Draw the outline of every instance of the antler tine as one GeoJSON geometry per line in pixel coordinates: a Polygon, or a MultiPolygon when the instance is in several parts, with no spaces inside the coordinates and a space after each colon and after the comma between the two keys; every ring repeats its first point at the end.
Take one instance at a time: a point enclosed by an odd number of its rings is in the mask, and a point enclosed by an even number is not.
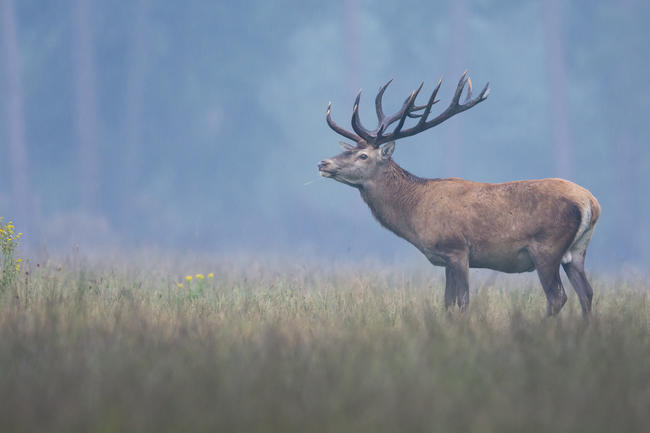
{"type": "Polygon", "coordinates": [[[431,95],[428,102],[424,107],[425,109],[423,113],[419,115],[420,119],[417,125],[419,125],[425,122],[430,112],[433,105],[440,101],[435,99],[440,88],[442,81],[442,76],[438,82],[431,95]]]}
{"type": "Polygon", "coordinates": [[[426,109],[426,103],[425,105],[421,105],[419,106],[415,105],[411,108],[407,114],[408,117],[413,118],[419,118],[423,115],[420,113],[416,113],[416,112],[424,109],[425,107],[426,109]]]}
{"type": "Polygon", "coordinates": [[[332,129],[339,134],[351,140],[358,142],[363,139],[357,135],[351,132],[344,129],[338,125],[332,120],[331,115],[331,102],[329,102],[328,105],[326,118],[327,122],[331,129],[332,129]]]}
{"type": "Polygon", "coordinates": [[[467,78],[467,71],[465,71],[462,75],[460,79],[456,90],[454,95],[452,99],[452,102],[450,106],[450,108],[453,104],[454,106],[459,105],[459,100],[461,96],[465,86],[469,78],[468,76],[467,78]]]}
{"type": "Polygon", "coordinates": [[[470,90],[470,94],[468,98],[465,103],[460,106],[462,108],[459,112],[467,109],[486,99],[489,94],[489,81],[484,87],[477,97],[474,99],[470,99],[471,97],[471,88],[470,90]]]}
{"type": "Polygon", "coordinates": [[[422,82],[417,89],[413,91],[405,103],[402,110],[397,114],[400,114],[399,122],[393,131],[391,135],[395,135],[399,133],[405,122],[409,112],[413,105],[415,100],[417,97],[423,86],[424,82],[422,82]]]}
{"type": "Polygon", "coordinates": [[[414,91],[413,102],[414,102],[417,97],[417,96],[423,87],[424,83],[424,82],[425,81],[421,82],[417,89],[414,91]]]}
{"type": "Polygon", "coordinates": [[[385,116],[383,112],[382,105],[382,101],[383,95],[386,89],[391,83],[394,79],[390,79],[385,85],[381,87],[376,97],[375,102],[376,112],[379,123],[381,126],[382,120],[383,120],[385,116]]]}
{"type": "Polygon", "coordinates": [[[355,101],[353,109],[353,113],[351,122],[354,131],[367,142],[370,143],[374,140],[370,130],[366,129],[361,123],[359,112],[359,104],[362,90],[360,90],[357,95],[355,101]]]}
{"type": "Polygon", "coordinates": [[[490,92],[489,86],[489,82],[486,83],[486,84],[479,95],[478,99],[481,101],[486,100],[490,92]]]}
{"type": "MultiPolygon", "coordinates": [[[[489,94],[489,81],[484,87],[478,96],[474,99],[470,99],[468,98],[464,104],[458,106],[458,111],[453,114],[459,113],[468,109],[472,107],[478,103],[486,99],[489,94]]],[[[471,93],[470,96],[471,98],[471,93]]]]}

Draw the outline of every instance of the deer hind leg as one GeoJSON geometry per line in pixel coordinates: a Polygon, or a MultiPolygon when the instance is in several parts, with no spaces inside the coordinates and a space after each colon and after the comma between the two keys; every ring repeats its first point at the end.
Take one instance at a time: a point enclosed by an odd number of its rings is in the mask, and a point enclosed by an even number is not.
{"type": "Polygon", "coordinates": [[[578,296],[581,306],[583,314],[586,315],[591,311],[591,307],[593,295],[593,290],[586,276],[584,268],[584,264],[587,246],[593,231],[593,225],[579,237],[580,238],[573,244],[563,260],[563,267],[574,289],[578,296]],[[569,260],[566,260],[567,256],[569,260]]]}
{"type": "Polygon", "coordinates": [[[467,254],[458,258],[450,259],[446,266],[445,306],[448,310],[456,301],[461,311],[465,311],[469,303],[469,283],[468,279],[469,273],[469,267],[467,254]]]}
{"type": "Polygon", "coordinates": [[[582,310],[584,316],[590,314],[593,295],[593,289],[588,281],[584,270],[584,266],[583,262],[578,262],[574,260],[571,262],[563,264],[563,267],[574,289],[578,296],[582,310]]]}

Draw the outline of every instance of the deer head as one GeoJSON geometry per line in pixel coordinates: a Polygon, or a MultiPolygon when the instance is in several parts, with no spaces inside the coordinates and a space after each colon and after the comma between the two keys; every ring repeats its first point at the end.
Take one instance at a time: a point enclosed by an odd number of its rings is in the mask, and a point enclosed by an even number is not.
{"type": "Polygon", "coordinates": [[[432,119],[428,119],[433,105],[438,102],[436,96],[443,80],[440,79],[425,105],[415,105],[416,98],[423,87],[423,83],[407,97],[400,110],[391,116],[385,116],[382,106],[382,97],[392,79],[379,89],[375,102],[378,125],[374,130],[368,130],[361,123],[359,113],[360,91],[357,95],[354,103],[351,123],[354,132],[349,131],[336,124],[331,117],[331,102],[328,106],[326,119],[329,126],[337,133],[355,142],[355,145],[343,143],[344,152],[334,157],[323,160],[318,165],[321,175],[355,187],[361,187],[366,182],[370,181],[386,167],[394,150],[396,140],[413,135],[438,125],[449,118],[470,108],[487,98],[489,93],[488,82],[477,98],[472,99],[472,83],[466,72],[461,77],[450,105],[439,115],[432,119]],[[403,129],[407,118],[419,119],[412,127],[403,129]],[[459,102],[466,85],[467,93],[464,104],[459,102]],[[394,123],[398,123],[390,132],[386,132],[394,123]]]}
{"type": "Polygon", "coordinates": [[[362,141],[355,146],[342,142],[339,144],[344,148],[344,152],[334,157],[326,159],[320,162],[318,166],[320,173],[323,177],[328,177],[351,186],[358,187],[362,186],[364,182],[375,177],[389,161],[394,149],[395,142],[393,141],[386,143],[379,147],[373,147],[362,141]]]}

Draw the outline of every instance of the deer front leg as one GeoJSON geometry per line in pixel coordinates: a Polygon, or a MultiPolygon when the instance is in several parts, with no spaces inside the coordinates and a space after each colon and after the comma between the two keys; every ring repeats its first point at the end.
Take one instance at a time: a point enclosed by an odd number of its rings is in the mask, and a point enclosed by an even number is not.
{"type": "Polygon", "coordinates": [[[468,256],[466,252],[461,254],[452,256],[448,260],[446,266],[445,307],[449,309],[456,301],[461,311],[465,311],[469,303],[469,283],[468,279],[469,269],[468,256]]]}
{"type": "Polygon", "coordinates": [[[446,279],[444,299],[445,301],[445,309],[448,310],[455,304],[458,298],[457,290],[454,278],[450,276],[451,272],[449,267],[446,267],[446,271],[445,273],[446,279]]]}

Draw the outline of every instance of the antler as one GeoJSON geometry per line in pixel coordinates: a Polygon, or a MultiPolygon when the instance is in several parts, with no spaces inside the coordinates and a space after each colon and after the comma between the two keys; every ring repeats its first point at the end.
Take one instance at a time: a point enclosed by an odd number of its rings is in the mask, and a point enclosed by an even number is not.
{"type": "Polygon", "coordinates": [[[440,79],[425,105],[417,106],[415,101],[424,84],[423,83],[407,97],[400,110],[391,116],[387,116],[383,113],[382,102],[383,95],[391,80],[379,89],[375,102],[378,125],[375,130],[369,130],[362,125],[359,115],[359,106],[361,91],[357,94],[354,104],[351,123],[354,132],[347,131],[339,126],[330,117],[331,101],[328,106],[327,115],[327,121],[330,127],[339,134],[357,142],[364,142],[375,147],[387,142],[414,135],[420,132],[438,125],[454,115],[462,112],[487,99],[489,92],[489,83],[487,83],[478,96],[472,100],[472,83],[465,70],[461,77],[454,95],[450,104],[441,114],[432,119],[428,119],[432,106],[440,100],[435,99],[443,80],[440,79]],[[402,129],[407,118],[420,119],[413,127],[402,129]],[[463,91],[467,84],[467,93],[464,104],[459,102],[463,91]],[[384,133],[394,122],[399,122],[389,134],[384,133]]]}

